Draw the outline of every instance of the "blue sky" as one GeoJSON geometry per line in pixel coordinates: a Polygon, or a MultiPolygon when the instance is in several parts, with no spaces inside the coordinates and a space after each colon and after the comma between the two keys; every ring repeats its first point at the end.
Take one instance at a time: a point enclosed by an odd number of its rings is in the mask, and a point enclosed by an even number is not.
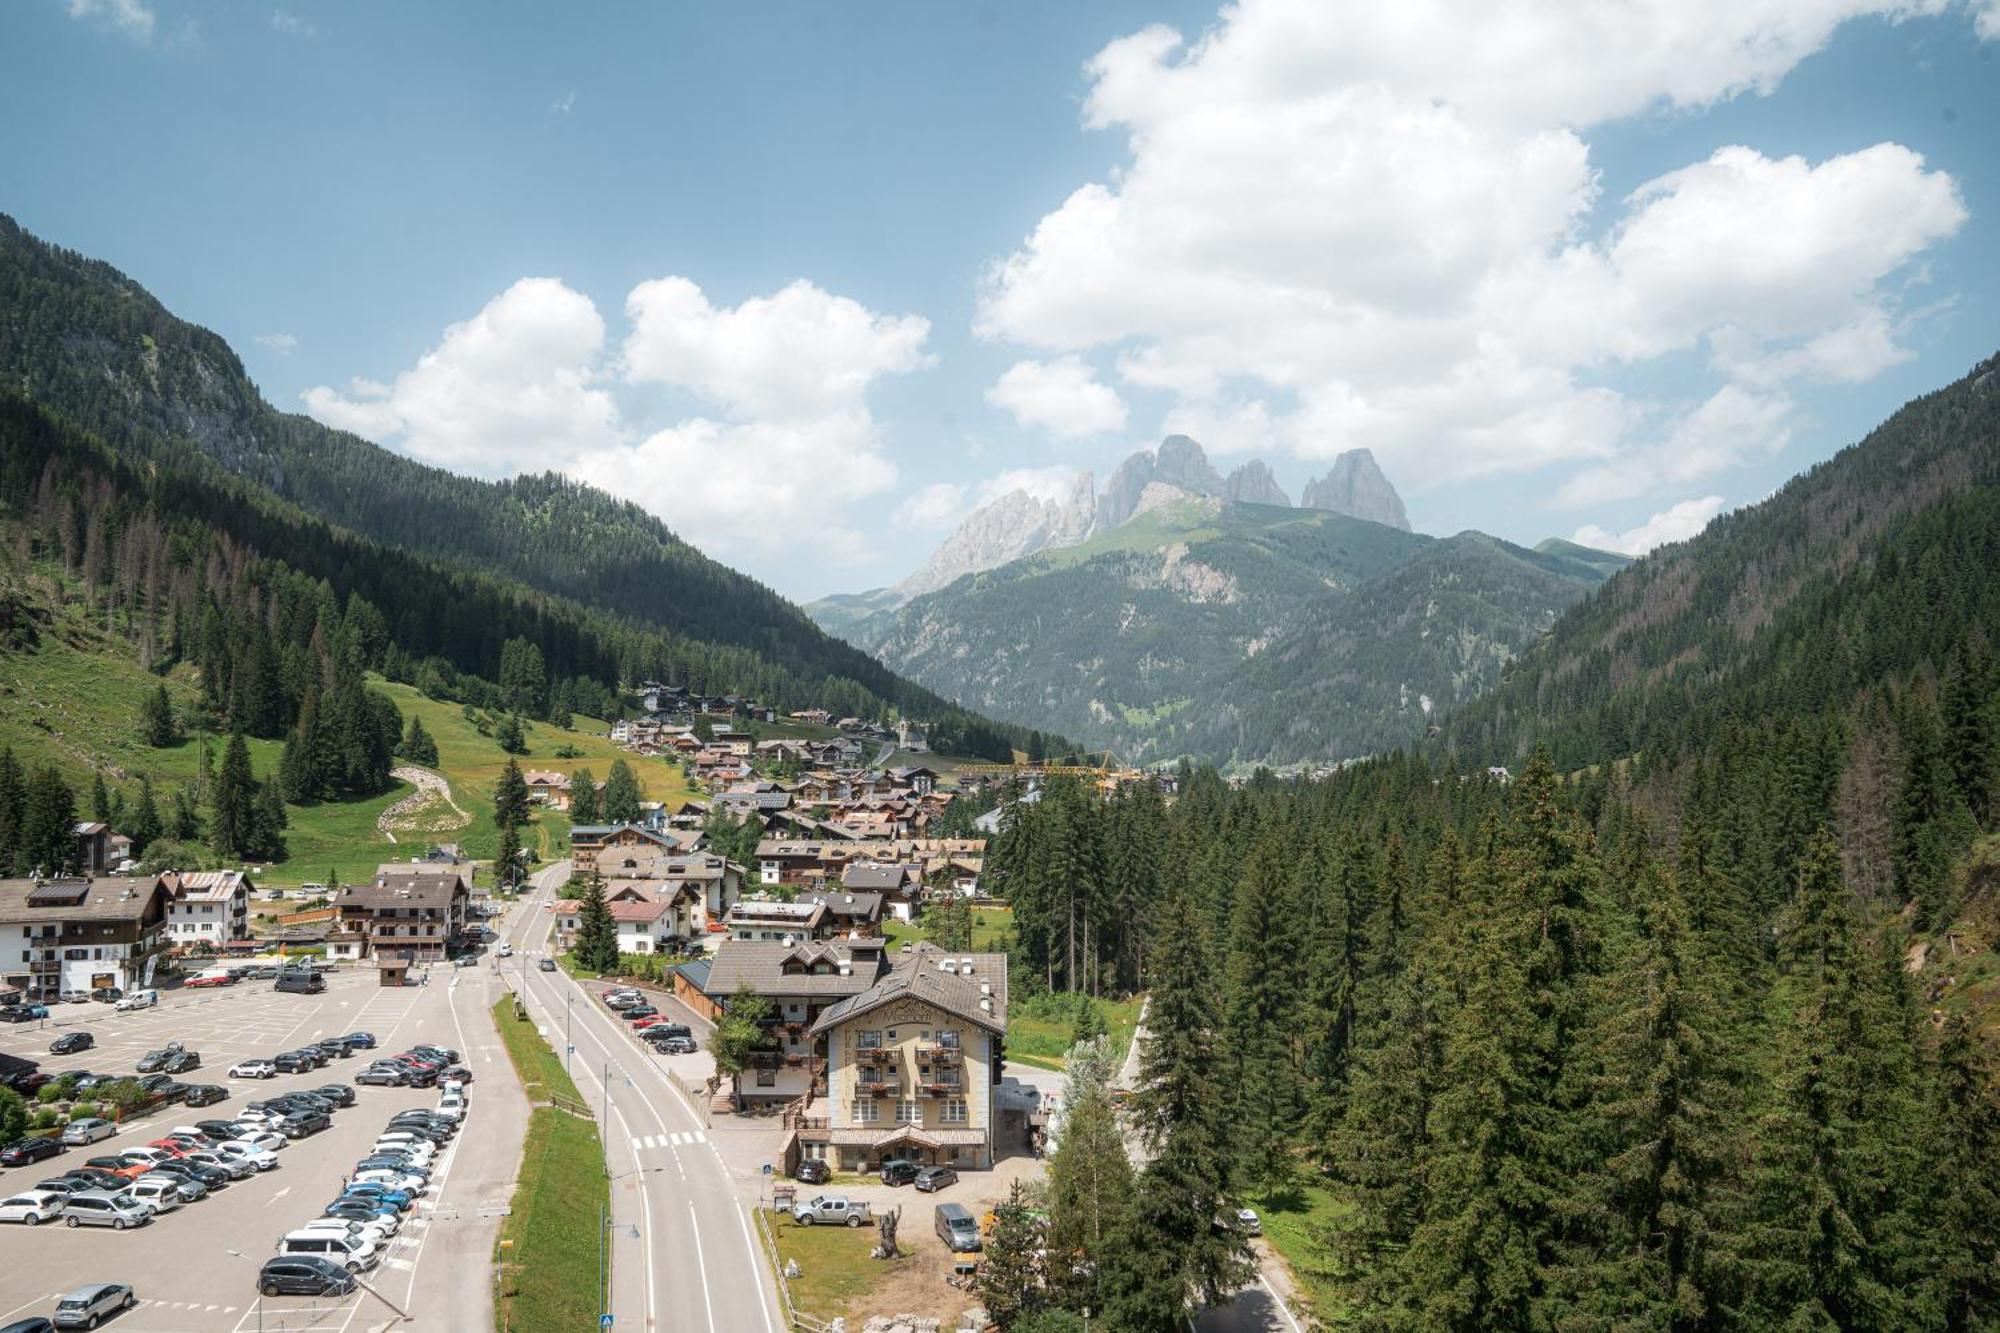
{"type": "Polygon", "coordinates": [[[1016,483],[1046,491],[1181,427],[1228,467],[1261,455],[1293,494],[1343,447],[1371,446],[1426,532],[1479,528],[1519,541],[1577,534],[1638,549],[1750,501],[2000,347],[2000,65],[2000,4],[1926,0],[1892,23],[1865,0],[1634,0],[1628,22],[1575,31],[1548,5],[1135,4],[653,6],[192,4],[171,0],[25,0],[0,8],[0,207],[46,238],[118,264],[178,312],[227,336],[270,399],[466,472],[566,469],[642,502],[715,554],[802,598],[894,581],[980,499],[1016,483]]]}

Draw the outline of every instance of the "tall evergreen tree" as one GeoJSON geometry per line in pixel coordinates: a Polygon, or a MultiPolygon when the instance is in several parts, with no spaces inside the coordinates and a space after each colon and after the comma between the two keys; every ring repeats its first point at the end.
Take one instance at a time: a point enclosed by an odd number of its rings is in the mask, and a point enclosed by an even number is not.
{"type": "Polygon", "coordinates": [[[594,776],[589,768],[579,768],[571,777],[571,801],[569,814],[573,826],[597,825],[602,817],[599,790],[594,776]]]}
{"type": "Polygon", "coordinates": [[[91,793],[91,818],[98,822],[108,822],[111,817],[111,800],[109,791],[105,783],[101,769],[93,769],[91,793]]]}
{"type": "Polygon", "coordinates": [[[1948,764],[1958,796],[1979,822],[1991,820],[1996,791],[2000,791],[2000,717],[1995,714],[1995,668],[1985,639],[1975,634],[1960,641],[1945,679],[1942,706],[1948,764]]]}
{"type": "Polygon", "coordinates": [[[594,870],[585,878],[579,902],[579,923],[574,953],[578,966],[598,972],[609,972],[616,969],[619,958],[617,929],[606,900],[602,878],[594,870]]]}
{"type": "Polygon", "coordinates": [[[1931,1182],[1924,1225],[1934,1250],[1927,1265],[1929,1293],[1925,1315],[1949,1333],[2000,1327],[2000,1162],[2000,1110],[1994,1103],[1995,1078],[1991,1063],[1975,1040],[1964,1013],[1948,1018],[1938,1048],[1929,1104],[1923,1166],[1931,1182]]]}
{"type": "Polygon", "coordinates": [[[495,730],[495,740],[502,750],[510,755],[521,755],[529,753],[520,716],[514,712],[503,715],[495,730]]]}
{"type": "Polygon", "coordinates": [[[1107,1085],[1111,1062],[1107,1041],[1101,1037],[1072,1047],[1068,1060],[1056,1144],[1049,1166],[1049,1218],[1046,1233],[1047,1264],[1045,1278],[1056,1304],[1097,1315],[1104,1305],[1099,1287],[1113,1230],[1129,1205],[1133,1185],[1132,1170],[1107,1085]]]}
{"type": "Polygon", "coordinates": [[[25,784],[22,816],[14,861],[21,872],[53,877],[71,872],[76,866],[77,844],[73,831],[76,821],[75,795],[54,764],[46,764],[35,770],[25,784]]]}
{"type": "MultiPolygon", "coordinates": [[[[1236,1100],[1231,1144],[1236,1153],[1236,1177],[1246,1190],[1266,1197],[1292,1184],[1298,1174],[1294,1156],[1303,1105],[1296,1041],[1300,1017],[1297,925],[1300,915],[1293,891],[1287,836],[1274,832],[1261,839],[1246,862],[1234,896],[1223,988],[1229,1082],[1236,1100]]],[[[1328,960],[1316,957],[1311,964],[1323,968],[1328,960]]]]}
{"type": "Polygon", "coordinates": [[[162,835],[164,828],[157,804],[150,777],[142,774],[140,778],[140,795],[124,831],[132,841],[133,857],[142,857],[147,846],[162,835]]]}
{"type": "Polygon", "coordinates": [[[529,794],[522,771],[517,761],[510,758],[495,786],[494,801],[494,816],[496,824],[503,829],[517,829],[529,820],[529,794]]]}
{"type": "Polygon", "coordinates": [[[602,791],[601,804],[601,816],[604,822],[613,824],[638,822],[642,815],[642,792],[634,771],[622,757],[613,762],[602,791]]]}
{"type": "Polygon", "coordinates": [[[403,756],[415,764],[434,768],[439,762],[439,755],[435,741],[424,727],[420,717],[412,713],[401,748],[403,756]]]}
{"type": "Polygon", "coordinates": [[[986,1241],[977,1277],[979,1292],[990,1319],[1003,1331],[1013,1329],[1019,1321],[1042,1308],[1045,1296],[1041,1273],[1043,1247],[1041,1229],[1029,1207],[1021,1179],[1013,1180],[1008,1198],[994,1208],[995,1222],[986,1241]]]}
{"type": "Polygon", "coordinates": [[[523,849],[518,826],[510,823],[502,826],[500,841],[495,860],[495,870],[497,882],[503,889],[512,890],[519,885],[523,849]]]}
{"type": "Polygon", "coordinates": [[[140,724],[140,735],[143,742],[152,748],[164,748],[174,745],[179,739],[170,697],[163,683],[147,696],[142,705],[140,724]]]}
{"type": "Polygon", "coordinates": [[[258,849],[257,811],[258,791],[243,733],[232,732],[211,793],[210,841],[216,856],[226,859],[254,857],[258,849]]]}
{"type": "Polygon", "coordinates": [[[25,815],[27,779],[11,747],[0,747],[0,875],[15,873],[22,864],[19,856],[21,837],[25,815]]]}

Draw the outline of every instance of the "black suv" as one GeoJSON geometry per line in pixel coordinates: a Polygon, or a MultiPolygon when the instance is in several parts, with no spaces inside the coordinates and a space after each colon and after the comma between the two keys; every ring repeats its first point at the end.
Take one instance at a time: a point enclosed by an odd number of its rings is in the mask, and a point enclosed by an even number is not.
{"type": "Polygon", "coordinates": [[[185,1106],[198,1108],[226,1101],[229,1095],[227,1088],[217,1085],[190,1085],[184,1099],[185,1106]]]}
{"type": "Polygon", "coordinates": [[[302,1052],[290,1051],[280,1053],[272,1057],[272,1064],[280,1073],[300,1073],[316,1068],[314,1062],[302,1052]]]}
{"type": "Polygon", "coordinates": [[[160,1049],[146,1053],[138,1062],[136,1066],[137,1072],[144,1074],[164,1069],[168,1060],[184,1051],[180,1042],[173,1042],[160,1049]]]}
{"type": "Polygon", "coordinates": [[[921,1169],[917,1163],[904,1159],[889,1159],[882,1163],[880,1177],[883,1184],[889,1186],[897,1186],[914,1183],[921,1169]]]}
{"type": "Polygon", "coordinates": [[[831,1179],[831,1168],[824,1159],[807,1158],[801,1160],[793,1174],[795,1179],[803,1183],[812,1184],[825,1184],[831,1179]]]}
{"type": "Polygon", "coordinates": [[[352,1107],[356,1101],[356,1095],[353,1089],[345,1084],[333,1083],[309,1090],[312,1095],[319,1097],[337,1107],[352,1107]]]}
{"type": "Polygon", "coordinates": [[[319,1255],[286,1255],[264,1261],[258,1277],[258,1290],[267,1298],[285,1295],[322,1296],[346,1296],[355,1290],[356,1280],[340,1265],[319,1255]]]}
{"type": "Polygon", "coordinates": [[[331,1118],[324,1112],[303,1109],[287,1115],[279,1126],[279,1130],[287,1139],[300,1139],[331,1127],[331,1118]]]}

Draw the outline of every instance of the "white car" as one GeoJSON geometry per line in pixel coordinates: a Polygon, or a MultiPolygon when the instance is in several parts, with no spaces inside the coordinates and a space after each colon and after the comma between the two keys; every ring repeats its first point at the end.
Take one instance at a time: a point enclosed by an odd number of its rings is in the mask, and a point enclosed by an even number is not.
{"type": "Polygon", "coordinates": [[[132,1182],[126,1190],[132,1197],[152,1206],[157,1215],[177,1210],[183,1205],[178,1178],[168,1174],[148,1174],[132,1182]]]}
{"type": "Polygon", "coordinates": [[[399,1151],[405,1153],[418,1165],[427,1167],[435,1157],[435,1148],[426,1141],[405,1138],[400,1136],[385,1136],[374,1143],[371,1152],[399,1151]]]}
{"type": "Polygon", "coordinates": [[[467,1103],[464,1098],[448,1097],[440,1100],[436,1110],[437,1114],[455,1122],[462,1121],[467,1109],[467,1103]]]}
{"type": "Polygon", "coordinates": [[[12,1222],[33,1226],[58,1219],[64,1211],[66,1196],[59,1191],[37,1189],[14,1194],[0,1201],[0,1222],[12,1222]]]}
{"type": "Polygon", "coordinates": [[[267,1171],[279,1165],[278,1158],[271,1149],[240,1139],[222,1143],[215,1151],[219,1154],[232,1160],[247,1162],[257,1171],[267,1171]]]}
{"type": "Polygon", "coordinates": [[[197,1150],[186,1154],[182,1160],[197,1164],[213,1167],[228,1174],[232,1180],[247,1177],[257,1170],[256,1165],[247,1158],[230,1157],[217,1147],[197,1150]]]}
{"type": "Polygon", "coordinates": [[[502,943],[497,947],[497,956],[501,958],[510,958],[513,954],[513,950],[510,944],[502,943]]]}
{"type": "Polygon", "coordinates": [[[428,1183],[423,1177],[384,1167],[378,1167],[354,1173],[349,1183],[376,1183],[419,1197],[428,1191],[428,1183]]]}
{"type": "Polygon", "coordinates": [[[304,1224],[290,1234],[323,1233],[351,1237],[379,1247],[394,1233],[380,1219],[372,1223],[357,1223],[338,1218],[321,1217],[304,1224]]]}
{"type": "Polygon", "coordinates": [[[243,1135],[233,1142],[249,1147],[273,1153],[282,1152],[291,1142],[282,1135],[265,1130],[258,1130],[243,1135]]]}
{"type": "Polygon", "coordinates": [[[159,1000],[159,991],[151,989],[138,989],[124,996],[114,1003],[114,1012],[131,1012],[156,1006],[159,1000]]]}
{"type": "Polygon", "coordinates": [[[250,1059],[238,1063],[230,1067],[227,1075],[232,1078],[261,1079],[275,1078],[278,1072],[274,1063],[265,1059],[250,1059]]]}

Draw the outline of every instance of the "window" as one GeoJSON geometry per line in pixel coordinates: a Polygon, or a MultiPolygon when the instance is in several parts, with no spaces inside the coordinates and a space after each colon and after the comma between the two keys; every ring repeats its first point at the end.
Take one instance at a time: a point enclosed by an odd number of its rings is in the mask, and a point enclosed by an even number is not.
{"type": "Polygon", "coordinates": [[[854,1121],[858,1124],[873,1124],[877,1122],[879,1114],[879,1105],[873,1098],[860,1098],[854,1104],[854,1121]]]}
{"type": "Polygon", "coordinates": [[[913,1100],[898,1100],[896,1114],[896,1124],[922,1124],[921,1110],[918,1103],[913,1100]]]}
{"type": "Polygon", "coordinates": [[[967,1123],[967,1102],[961,1098],[946,1100],[942,1110],[942,1122],[951,1125],[962,1125],[967,1123]]]}
{"type": "Polygon", "coordinates": [[[861,1031],[857,1037],[857,1048],[865,1050],[881,1049],[882,1044],[882,1033],[878,1030],[861,1031]]]}
{"type": "Polygon", "coordinates": [[[775,1086],[776,1069],[761,1065],[757,1070],[757,1085],[761,1087],[768,1087],[775,1086]]]}

